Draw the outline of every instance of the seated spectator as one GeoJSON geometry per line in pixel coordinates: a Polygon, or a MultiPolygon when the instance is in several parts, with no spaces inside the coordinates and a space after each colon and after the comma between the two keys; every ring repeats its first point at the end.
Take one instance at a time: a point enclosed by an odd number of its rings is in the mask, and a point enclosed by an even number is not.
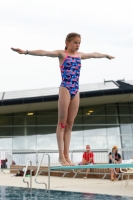
{"type": "MultiPolygon", "coordinates": [[[[94,164],[94,154],[95,153],[91,152],[90,147],[90,145],[86,145],[86,150],[83,154],[82,159],[82,165],[87,165],[94,164]]],[[[87,169],[86,174],[84,178],[85,179],[87,179],[88,174],[90,171],[90,169],[87,169]]]]}
{"type": "MultiPolygon", "coordinates": [[[[121,156],[118,152],[117,146],[113,146],[112,148],[112,152],[109,153],[109,161],[110,165],[111,163],[116,164],[122,163],[122,159],[121,156]]],[[[116,179],[116,174],[117,173],[121,172],[120,171],[120,170],[121,169],[117,168],[114,170],[113,168],[110,169],[111,173],[111,181],[117,180],[116,179]],[[115,170],[117,172],[115,174],[115,170]]]]}
{"type": "MultiPolygon", "coordinates": [[[[24,175],[26,168],[27,167],[23,167],[22,170],[18,170],[17,174],[14,176],[24,176],[24,175]]],[[[26,174],[26,175],[30,175],[30,170],[27,169],[26,174]]],[[[35,172],[36,171],[32,170],[32,176],[35,176],[35,172]]]]}
{"type": "Polygon", "coordinates": [[[22,170],[18,170],[17,174],[14,176],[23,176],[24,175],[24,171],[22,170]]]}

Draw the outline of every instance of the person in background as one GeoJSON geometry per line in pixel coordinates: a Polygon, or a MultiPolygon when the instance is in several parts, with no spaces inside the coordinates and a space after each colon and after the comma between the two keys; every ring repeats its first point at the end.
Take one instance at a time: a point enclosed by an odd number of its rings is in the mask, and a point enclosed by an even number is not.
{"type": "MultiPolygon", "coordinates": [[[[83,154],[82,159],[82,163],[80,164],[84,165],[87,165],[94,164],[94,153],[91,151],[90,146],[91,145],[86,145],[86,150],[83,154]]],[[[88,174],[90,171],[90,169],[87,169],[86,174],[84,178],[85,179],[87,179],[88,174]]]]}
{"type": "MultiPolygon", "coordinates": [[[[112,148],[112,152],[109,153],[109,163],[112,164],[110,163],[114,164],[117,164],[122,163],[122,159],[120,153],[119,155],[117,146],[113,146],[112,148]]],[[[111,181],[117,180],[116,179],[116,174],[117,173],[121,172],[120,171],[120,170],[121,169],[117,168],[114,170],[113,168],[110,169],[111,175],[111,181]],[[115,170],[117,172],[115,174],[115,170]]]]}

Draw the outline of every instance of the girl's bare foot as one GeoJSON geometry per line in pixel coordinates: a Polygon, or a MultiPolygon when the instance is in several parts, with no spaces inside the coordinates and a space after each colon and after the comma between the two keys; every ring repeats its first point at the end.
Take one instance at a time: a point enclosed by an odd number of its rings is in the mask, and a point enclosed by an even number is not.
{"type": "Polygon", "coordinates": [[[75,164],[71,162],[72,161],[68,158],[70,157],[65,157],[66,161],[68,162],[70,166],[75,166],[75,164]]]}
{"type": "Polygon", "coordinates": [[[66,160],[65,158],[59,158],[58,160],[61,165],[64,166],[69,166],[70,165],[66,160]]]}

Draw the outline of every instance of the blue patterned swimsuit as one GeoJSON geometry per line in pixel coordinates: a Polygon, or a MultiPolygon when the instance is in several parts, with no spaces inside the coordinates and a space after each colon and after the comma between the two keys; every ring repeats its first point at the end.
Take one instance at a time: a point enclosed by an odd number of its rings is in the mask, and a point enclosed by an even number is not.
{"type": "Polygon", "coordinates": [[[81,64],[81,60],[80,57],[72,57],[67,55],[67,51],[66,54],[66,58],[65,58],[63,63],[61,67],[61,71],[62,81],[60,86],[63,87],[67,88],[70,94],[71,98],[75,98],[74,97],[77,93],[79,89],[79,80],[81,64]]]}

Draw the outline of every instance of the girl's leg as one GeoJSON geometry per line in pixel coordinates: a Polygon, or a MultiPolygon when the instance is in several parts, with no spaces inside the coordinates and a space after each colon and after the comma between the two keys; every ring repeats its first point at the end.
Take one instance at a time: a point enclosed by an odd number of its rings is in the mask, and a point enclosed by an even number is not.
{"type": "Polygon", "coordinates": [[[66,88],[62,87],[60,87],[59,92],[58,109],[58,121],[56,133],[58,146],[59,152],[59,161],[61,164],[62,165],[69,165],[69,163],[65,160],[64,153],[64,132],[67,119],[68,112],[68,108],[70,103],[70,96],[69,92],[66,88]]]}
{"type": "Polygon", "coordinates": [[[68,110],[68,112],[66,124],[64,135],[64,155],[67,162],[71,165],[73,165],[73,164],[70,159],[69,156],[69,150],[71,135],[71,131],[73,126],[74,120],[77,114],[79,106],[79,91],[72,100],[71,98],[70,104],[68,110]]]}

